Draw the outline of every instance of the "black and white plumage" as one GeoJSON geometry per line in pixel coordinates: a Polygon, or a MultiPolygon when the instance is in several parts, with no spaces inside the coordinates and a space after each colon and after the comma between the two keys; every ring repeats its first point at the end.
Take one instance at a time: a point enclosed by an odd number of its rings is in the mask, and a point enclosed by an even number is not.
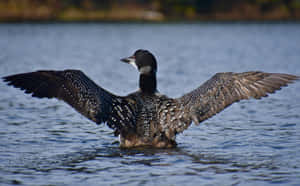
{"type": "Polygon", "coordinates": [[[126,147],[149,146],[163,148],[176,146],[175,138],[177,134],[188,128],[192,122],[198,124],[218,113],[233,103],[245,99],[253,98],[260,99],[288,84],[299,78],[298,76],[276,73],[267,73],[255,71],[240,73],[218,73],[198,88],[186,94],[179,98],[173,99],[161,94],[157,91],[156,80],[157,65],[155,57],[148,51],[144,50],[137,50],[132,57],[121,59],[121,61],[131,64],[140,71],[139,90],[127,96],[118,96],[111,93],[97,85],[82,72],[78,70],[50,71],[39,71],[13,75],[9,76],[3,78],[8,84],[21,89],[35,97],[42,98],[57,98],[64,101],[70,105],[83,115],[98,124],[105,123],[114,130],[116,135],[120,135],[121,142],[120,147],[126,147]]]}

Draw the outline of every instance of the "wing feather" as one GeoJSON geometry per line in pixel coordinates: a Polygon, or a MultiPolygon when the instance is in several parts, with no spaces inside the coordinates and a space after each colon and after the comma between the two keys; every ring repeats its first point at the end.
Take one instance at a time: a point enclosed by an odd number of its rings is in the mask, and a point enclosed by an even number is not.
{"type": "Polygon", "coordinates": [[[186,116],[185,121],[189,122],[193,121],[197,124],[213,116],[221,111],[233,103],[245,99],[253,98],[258,99],[262,97],[266,97],[269,93],[273,93],[277,90],[281,90],[281,87],[286,86],[291,83],[295,80],[299,79],[299,76],[289,75],[291,74],[270,73],[266,73],[258,71],[250,71],[252,72],[236,73],[229,72],[225,73],[218,73],[211,78],[202,85],[196,89],[186,94],[176,100],[184,106],[183,112],[188,113],[184,116],[186,116]]]}
{"type": "Polygon", "coordinates": [[[78,70],[66,70],[64,71],[39,71],[19,74],[3,77],[4,81],[13,86],[25,91],[25,93],[30,94],[34,97],[43,98],[57,98],[64,101],[70,105],[78,111],[89,119],[97,123],[101,123],[107,121],[110,116],[111,111],[113,102],[117,102],[116,99],[121,99],[121,97],[116,96],[102,88],[97,85],[82,72],[78,70]]]}

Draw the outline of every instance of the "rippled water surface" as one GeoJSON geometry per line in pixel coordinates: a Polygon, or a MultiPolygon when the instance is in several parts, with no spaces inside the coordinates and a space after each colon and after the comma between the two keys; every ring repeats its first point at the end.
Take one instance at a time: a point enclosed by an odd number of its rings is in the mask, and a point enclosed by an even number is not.
{"type": "MultiPolygon", "coordinates": [[[[204,122],[199,126],[192,126],[177,137],[178,147],[174,149],[139,149],[123,150],[118,147],[118,139],[113,136],[113,132],[105,125],[97,125],[84,118],[64,103],[56,100],[36,99],[0,82],[0,185],[120,185],[275,185],[300,185],[300,81],[270,96],[259,100],[247,100],[234,104],[216,116],[204,122]]],[[[158,87],[161,92],[173,97],[177,97],[195,88],[217,72],[231,71],[236,72],[255,70],[289,73],[300,75],[300,25],[292,23],[285,24],[108,24],[0,24],[0,76],[42,69],[80,69],[101,86],[119,95],[125,95],[137,89],[138,72],[130,66],[119,62],[120,58],[128,56],[139,48],[149,49],[156,55],[159,64],[158,79],[158,87]]]]}

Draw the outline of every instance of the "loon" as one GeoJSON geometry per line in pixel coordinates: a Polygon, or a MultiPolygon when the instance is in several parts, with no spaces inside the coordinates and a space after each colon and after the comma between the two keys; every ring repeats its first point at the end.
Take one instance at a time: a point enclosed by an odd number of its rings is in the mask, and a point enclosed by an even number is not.
{"type": "Polygon", "coordinates": [[[300,78],[299,76],[279,73],[267,73],[259,71],[252,71],[240,73],[227,72],[216,74],[202,85],[194,90],[178,98],[170,98],[158,92],[156,79],[157,63],[153,54],[146,50],[139,49],[131,56],[120,60],[137,68],[140,74],[139,79],[139,90],[126,96],[118,96],[113,94],[96,84],[82,72],[78,70],[50,71],[46,70],[19,74],[3,77],[4,81],[13,86],[19,88],[34,97],[41,98],[56,98],[64,101],[74,108],[80,113],[97,124],[106,123],[109,127],[113,129],[116,136],[120,135],[120,148],[126,148],[146,146],[158,148],[170,148],[176,146],[175,137],[189,127],[193,121],[196,125],[215,115],[230,105],[241,100],[251,98],[260,99],[288,84],[300,78]]]}

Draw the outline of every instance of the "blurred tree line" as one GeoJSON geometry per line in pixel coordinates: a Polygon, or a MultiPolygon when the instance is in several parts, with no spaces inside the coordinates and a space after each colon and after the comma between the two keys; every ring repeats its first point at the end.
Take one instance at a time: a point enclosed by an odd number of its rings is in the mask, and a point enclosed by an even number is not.
{"type": "Polygon", "coordinates": [[[5,21],[40,20],[150,20],[154,21],[173,20],[287,20],[300,20],[300,0],[0,0],[0,20],[5,21]]]}

